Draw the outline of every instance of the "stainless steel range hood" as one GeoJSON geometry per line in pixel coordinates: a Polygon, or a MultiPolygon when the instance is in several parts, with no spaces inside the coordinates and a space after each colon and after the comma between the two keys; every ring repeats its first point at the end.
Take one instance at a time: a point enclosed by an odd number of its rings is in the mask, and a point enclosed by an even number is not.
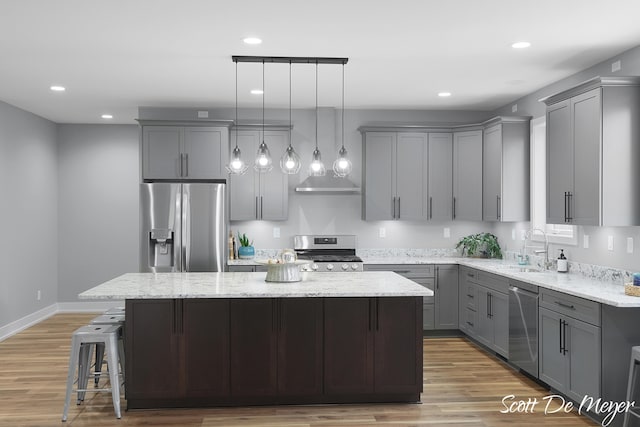
{"type": "Polygon", "coordinates": [[[361,189],[347,178],[334,177],[333,173],[330,169],[325,176],[319,177],[310,176],[296,187],[296,192],[313,192],[351,194],[360,193],[361,189]]]}
{"type": "Polygon", "coordinates": [[[323,155],[327,174],[322,177],[316,177],[310,176],[296,187],[296,192],[305,193],[322,193],[351,194],[360,193],[361,189],[348,178],[343,178],[335,177],[332,169],[332,165],[338,150],[334,148],[330,151],[327,150],[326,142],[331,142],[332,147],[337,147],[338,129],[336,126],[336,113],[334,108],[328,107],[320,107],[318,110],[319,121],[318,122],[318,140],[325,143],[319,147],[323,155]]]}

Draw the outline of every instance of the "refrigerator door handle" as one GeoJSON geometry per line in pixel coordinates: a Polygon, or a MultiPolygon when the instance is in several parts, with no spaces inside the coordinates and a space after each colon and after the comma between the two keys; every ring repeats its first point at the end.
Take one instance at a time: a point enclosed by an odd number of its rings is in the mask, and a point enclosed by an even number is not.
{"type": "Polygon", "coordinates": [[[188,177],[189,175],[189,154],[187,153],[184,154],[185,158],[185,175],[183,176],[188,177]]]}

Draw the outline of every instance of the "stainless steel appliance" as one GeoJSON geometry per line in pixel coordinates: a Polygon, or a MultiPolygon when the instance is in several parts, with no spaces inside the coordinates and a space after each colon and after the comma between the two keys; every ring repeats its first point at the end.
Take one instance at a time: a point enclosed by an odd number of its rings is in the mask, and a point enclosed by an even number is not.
{"type": "Polygon", "coordinates": [[[363,271],[363,264],[362,259],[356,256],[356,235],[296,235],[294,238],[294,249],[299,259],[310,260],[314,262],[301,267],[302,271],[335,272],[358,271],[363,271]]]}
{"type": "Polygon", "coordinates": [[[210,272],[223,271],[227,254],[226,203],[225,183],[195,182],[170,183],[166,181],[140,184],[140,199],[141,203],[140,220],[140,272],[158,272],[205,271],[210,272]]]}
{"type": "Polygon", "coordinates": [[[521,282],[511,282],[509,288],[509,361],[534,377],[538,378],[538,287],[536,286],[521,282]]]}

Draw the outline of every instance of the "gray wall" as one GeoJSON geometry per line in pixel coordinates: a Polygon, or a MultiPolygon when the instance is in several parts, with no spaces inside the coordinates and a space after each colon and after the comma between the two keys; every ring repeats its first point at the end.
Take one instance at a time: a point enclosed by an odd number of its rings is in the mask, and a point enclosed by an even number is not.
{"type": "Polygon", "coordinates": [[[123,273],[138,271],[138,220],[139,146],[138,125],[58,125],[58,154],[59,210],[57,228],[59,232],[59,241],[57,247],[59,271],[58,279],[59,287],[57,298],[59,302],[76,301],[78,293],[123,273]]]}
{"type": "Polygon", "coordinates": [[[0,269],[2,276],[0,283],[0,327],[26,316],[56,302],[58,289],[57,278],[58,271],[57,258],[58,233],[57,226],[57,180],[56,127],[54,123],[0,101],[0,194],[2,201],[0,209],[0,222],[3,226],[0,250],[0,269]],[[41,290],[41,301],[36,301],[37,290],[41,290]]]}
{"type": "MultiPolygon", "coordinates": [[[[640,227],[584,227],[578,226],[578,246],[563,246],[569,260],[592,264],[603,265],[633,271],[640,271],[640,266],[638,262],[640,249],[640,227]],[[626,253],[626,237],[632,237],[634,241],[634,254],[626,253]],[[607,239],[609,235],[614,236],[614,251],[608,251],[607,246],[607,239]],[[582,243],[584,234],[589,235],[589,249],[584,249],[582,243]]],[[[539,99],[572,87],[579,83],[597,76],[635,76],[640,75],[640,47],[636,47],[567,78],[554,83],[505,106],[497,110],[494,115],[505,114],[511,114],[512,105],[517,104],[517,114],[538,117],[545,116],[545,105],[539,99]],[[621,70],[611,73],[611,64],[617,60],[621,60],[621,70]]],[[[511,228],[529,228],[527,224],[503,224],[495,227],[495,232],[499,239],[512,247],[518,248],[522,243],[511,240],[511,228]]],[[[556,258],[559,246],[553,245],[550,253],[556,258]]]]}

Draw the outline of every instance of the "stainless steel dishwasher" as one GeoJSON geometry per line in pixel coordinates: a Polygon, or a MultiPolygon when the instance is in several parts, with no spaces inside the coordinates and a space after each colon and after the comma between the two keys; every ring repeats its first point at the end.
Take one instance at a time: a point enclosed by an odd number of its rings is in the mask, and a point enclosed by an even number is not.
{"type": "Polygon", "coordinates": [[[517,281],[510,281],[509,294],[509,362],[525,371],[536,378],[538,378],[538,288],[537,286],[517,281]]]}

